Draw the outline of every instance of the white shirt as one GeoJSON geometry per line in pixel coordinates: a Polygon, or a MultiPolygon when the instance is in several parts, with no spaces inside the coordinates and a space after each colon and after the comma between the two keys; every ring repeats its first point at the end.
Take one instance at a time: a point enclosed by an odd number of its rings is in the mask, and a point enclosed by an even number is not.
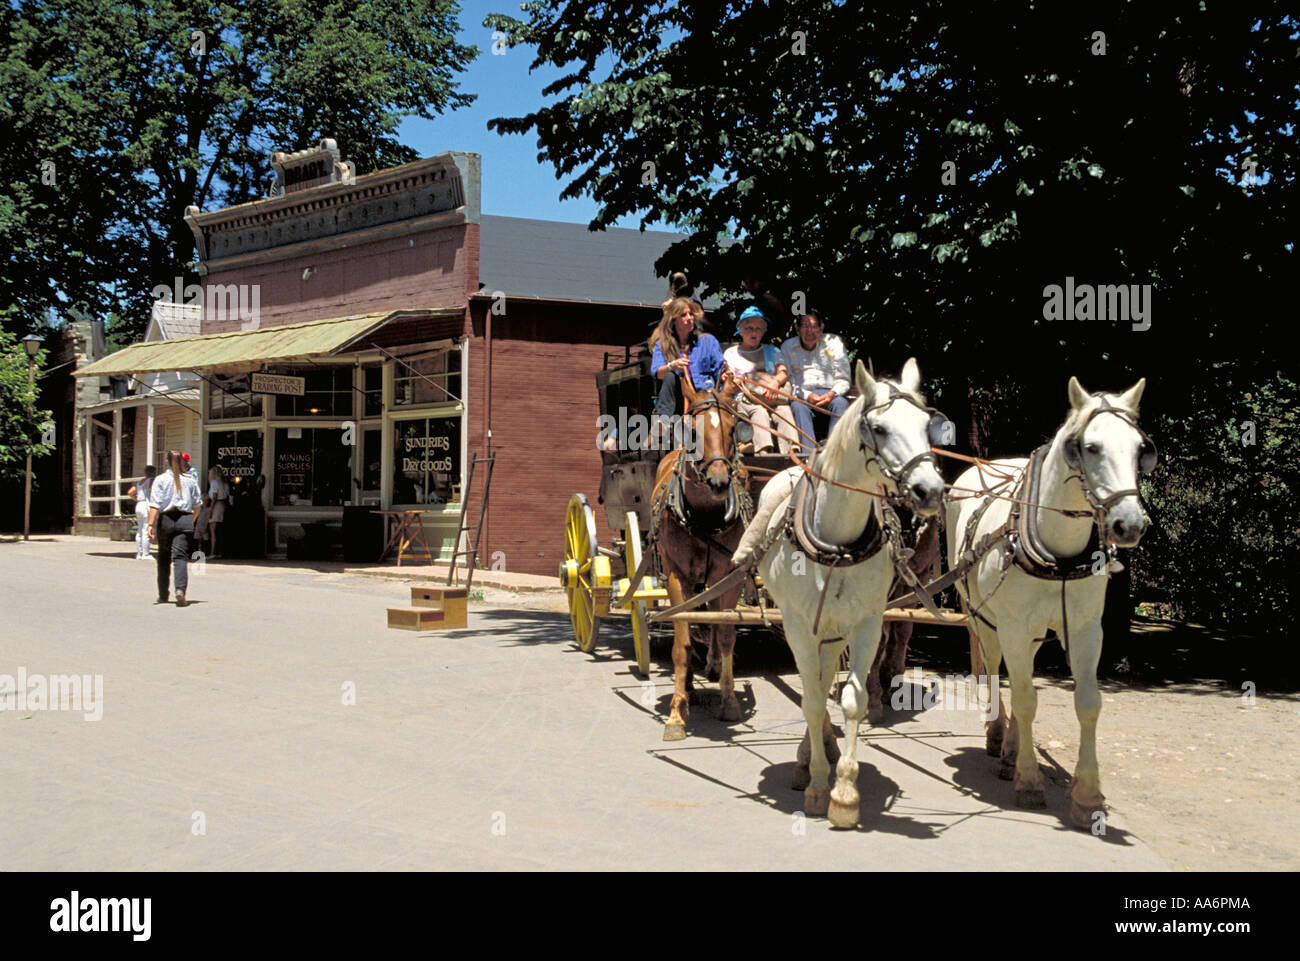
{"type": "Polygon", "coordinates": [[[837,335],[824,333],[813,351],[805,350],[797,336],[785,341],[782,346],[783,360],[789,370],[789,383],[792,393],[801,399],[806,399],[810,393],[821,393],[831,389],[839,396],[845,396],[851,387],[846,347],[837,335]]]}
{"type": "Polygon", "coordinates": [[[150,488],[153,480],[147,478],[143,478],[136,482],[136,501],[137,505],[148,502],[150,488]]]}
{"type": "Polygon", "coordinates": [[[175,510],[191,513],[200,505],[202,497],[197,480],[189,473],[181,473],[181,490],[176,490],[174,478],[170,469],[157,474],[151,485],[149,504],[163,512],[175,510]]]}
{"type": "Polygon", "coordinates": [[[746,351],[741,344],[735,344],[724,350],[724,359],[730,369],[739,376],[749,375],[762,365],[762,372],[775,374],[776,366],[786,362],[779,349],[769,344],[762,344],[754,351],[746,351]],[[765,370],[770,356],[772,371],[765,370]],[[751,359],[751,355],[757,355],[760,360],[751,359]]]}
{"type": "Polygon", "coordinates": [[[208,495],[211,500],[228,499],[228,492],[224,480],[218,479],[213,479],[210,481],[208,495]]]}

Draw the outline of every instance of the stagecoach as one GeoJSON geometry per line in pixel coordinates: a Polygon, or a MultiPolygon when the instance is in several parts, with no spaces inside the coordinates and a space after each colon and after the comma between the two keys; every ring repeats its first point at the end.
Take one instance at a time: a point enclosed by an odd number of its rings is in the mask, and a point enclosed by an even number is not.
{"type": "MultiPolygon", "coordinates": [[[[651,515],[656,470],[663,451],[650,447],[619,442],[616,450],[601,450],[602,470],[597,505],[603,507],[609,528],[617,532],[609,546],[599,545],[593,505],[583,492],[571,496],[565,519],[565,556],[559,572],[561,586],[565,588],[576,642],[583,652],[593,651],[603,617],[624,616],[631,618],[637,668],[642,677],[649,677],[649,612],[666,605],[667,597],[656,552],[647,548],[655,519],[651,515]],[[648,557],[648,568],[635,590],[628,594],[629,578],[648,557]]],[[[651,355],[643,344],[626,348],[622,355],[606,353],[602,370],[595,374],[600,416],[624,431],[628,424],[648,423],[660,383],[651,371],[651,355]]],[[[766,478],[790,466],[788,458],[778,455],[743,454],[740,458],[746,474],[750,497],[756,500],[766,478]]],[[[751,593],[747,600],[756,605],[759,599],[751,593]]]]}

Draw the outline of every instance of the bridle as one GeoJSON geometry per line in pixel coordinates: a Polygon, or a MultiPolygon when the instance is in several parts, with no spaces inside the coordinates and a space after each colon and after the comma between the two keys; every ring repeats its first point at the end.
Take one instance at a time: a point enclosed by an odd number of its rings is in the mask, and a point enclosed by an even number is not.
{"type": "Polygon", "coordinates": [[[1080,482],[1086,499],[1096,515],[1100,526],[1111,507],[1118,501],[1129,496],[1142,497],[1138,488],[1123,489],[1112,493],[1105,497],[1099,497],[1096,488],[1083,464],[1082,437],[1092,419],[1101,414],[1108,413],[1118,417],[1135,430],[1141,439],[1138,462],[1138,473],[1143,476],[1148,476],[1155,470],[1158,454],[1156,446],[1128,411],[1112,406],[1104,395],[1096,394],[1101,403],[1090,412],[1076,431],[1062,443],[1062,452],[1067,465],[1073,472],[1066,479],[1077,478],[1080,482]]]}
{"type": "Polygon", "coordinates": [[[889,400],[863,410],[859,426],[861,448],[864,453],[871,451],[866,464],[876,462],[883,475],[894,484],[897,491],[901,492],[905,480],[918,465],[927,461],[937,470],[937,458],[933,450],[928,448],[899,466],[891,465],[877,446],[872,426],[868,420],[868,415],[875,411],[887,409],[899,400],[906,401],[929,415],[928,438],[931,447],[951,443],[948,437],[950,422],[937,408],[922,405],[911,395],[898,389],[886,380],[885,384],[889,392],[889,400]]]}
{"type": "Polygon", "coordinates": [[[706,482],[706,475],[711,464],[716,461],[721,461],[728,465],[729,479],[735,480],[738,456],[736,432],[739,422],[735,417],[735,412],[724,405],[715,387],[708,390],[706,399],[691,403],[690,408],[685,416],[695,417],[701,413],[714,410],[732,417],[730,436],[732,451],[731,456],[716,454],[701,461],[683,456],[680,460],[689,464],[695,475],[695,480],[701,483],[706,482]]]}

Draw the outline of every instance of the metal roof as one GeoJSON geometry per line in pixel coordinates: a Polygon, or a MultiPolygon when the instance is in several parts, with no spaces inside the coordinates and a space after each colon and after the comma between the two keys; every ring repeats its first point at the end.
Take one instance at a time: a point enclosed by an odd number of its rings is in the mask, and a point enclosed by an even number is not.
{"type": "MultiPolygon", "coordinates": [[[[489,295],[498,290],[510,295],[550,300],[639,305],[659,307],[668,294],[667,277],[656,277],[654,263],[674,243],[687,236],[673,232],[612,228],[592,233],[587,225],[481,214],[480,219],[480,293],[489,295]]],[[[711,297],[703,306],[712,310],[720,302],[711,297]]]]}
{"type": "Polygon", "coordinates": [[[247,331],[228,332],[197,337],[139,343],[130,346],[75,372],[77,377],[148,373],[157,371],[200,370],[269,363],[334,354],[358,343],[396,319],[418,321],[437,315],[464,316],[463,308],[391,311],[314,321],[247,331]]]}

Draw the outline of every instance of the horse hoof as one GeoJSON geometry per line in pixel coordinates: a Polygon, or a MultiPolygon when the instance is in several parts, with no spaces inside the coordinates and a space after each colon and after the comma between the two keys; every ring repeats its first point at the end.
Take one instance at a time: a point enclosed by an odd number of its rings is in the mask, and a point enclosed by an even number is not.
{"type": "Polygon", "coordinates": [[[791,789],[797,791],[801,791],[805,790],[809,787],[811,782],[810,769],[805,766],[796,766],[791,777],[791,789]]]}
{"type": "Polygon", "coordinates": [[[804,811],[806,815],[821,816],[826,815],[830,801],[830,793],[828,789],[810,787],[805,790],[804,811]]]}
{"type": "Polygon", "coordinates": [[[986,752],[989,756],[996,757],[1000,757],[1003,740],[1003,736],[1001,730],[990,730],[986,735],[986,752]]]}
{"type": "Polygon", "coordinates": [[[998,773],[998,777],[1003,780],[1012,780],[1015,772],[1015,761],[1014,757],[1008,756],[1002,756],[999,762],[998,773]]]}
{"type": "Polygon", "coordinates": [[[1075,827],[1085,830],[1092,830],[1098,822],[1105,824],[1105,803],[1086,806],[1072,800],[1070,807],[1070,820],[1075,827]],[[1099,812],[1101,817],[1096,817],[1099,812]]]}
{"type": "Polygon", "coordinates": [[[868,706],[867,719],[869,725],[879,725],[884,719],[884,709],[882,705],[872,701],[868,706]]]}
{"type": "Polygon", "coordinates": [[[1022,788],[1015,791],[1016,807],[1034,809],[1046,807],[1045,792],[1040,788],[1022,788]]]}
{"type": "Polygon", "coordinates": [[[663,733],[663,741],[674,741],[686,739],[686,732],[684,724],[676,723],[670,723],[665,725],[663,733]]]}
{"type": "Polygon", "coordinates": [[[723,703],[720,715],[721,720],[725,722],[732,722],[739,721],[742,716],[742,711],[738,701],[734,696],[723,703]]]}
{"type": "Polygon", "coordinates": [[[848,829],[856,827],[859,813],[859,800],[856,793],[842,792],[837,788],[831,792],[828,813],[829,819],[834,827],[848,829]]]}

